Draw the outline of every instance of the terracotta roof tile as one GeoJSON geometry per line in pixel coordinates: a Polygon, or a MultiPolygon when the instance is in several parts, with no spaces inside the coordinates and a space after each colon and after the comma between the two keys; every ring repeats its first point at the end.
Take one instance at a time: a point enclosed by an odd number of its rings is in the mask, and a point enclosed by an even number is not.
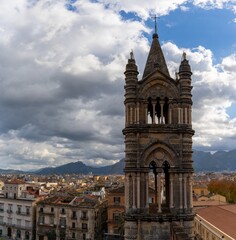
{"type": "Polygon", "coordinates": [[[213,206],[196,210],[196,212],[199,216],[203,218],[222,231],[233,238],[236,239],[236,205],[226,205],[222,206],[213,206]]]}

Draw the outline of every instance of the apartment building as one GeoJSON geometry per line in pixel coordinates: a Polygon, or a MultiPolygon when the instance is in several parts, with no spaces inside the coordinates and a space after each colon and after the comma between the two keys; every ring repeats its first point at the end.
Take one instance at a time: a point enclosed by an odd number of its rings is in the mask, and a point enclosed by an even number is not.
{"type": "Polygon", "coordinates": [[[37,203],[37,208],[36,212],[37,216],[36,239],[39,240],[75,240],[79,239],[84,240],[99,240],[103,238],[103,234],[106,230],[107,210],[107,200],[102,199],[98,196],[86,195],[81,197],[63,196],[57,196],[51,197],[37,203]]]}
{"type": "Polygon", "coordinates": [[[23,181],[16,179],[4,182],[3,197],[0,198],[0,236],[5,236],[10,239],[25,240],[35,240],[35,204],[37,200],[38,195],[38,191],[34,190],[31,186],[23,181]]]}

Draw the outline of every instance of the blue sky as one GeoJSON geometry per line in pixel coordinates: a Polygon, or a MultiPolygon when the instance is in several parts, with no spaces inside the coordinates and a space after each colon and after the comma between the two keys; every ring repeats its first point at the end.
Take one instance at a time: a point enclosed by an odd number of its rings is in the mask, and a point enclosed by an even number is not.
{"type": "Polygon", "coordinates": [[[193,140],[193,149],[208,151],[236,149],[236,0],[230,0],[148,0],[95,0],[9,0],[0,2],[0,84],[0,168],[35,169],[47,166],[55,166],[80,160],[89,165],[106,165],[114,163],[124,157],[124,141],[122,133],[124,126],[124,71],[131,48],[133,50],[141,77],[149,50],[154,27],[153,14],[158,15],[158,34],[171,76],[174,77],[174,72],[178,69],[183,51],[186,52],[192,69],[193,99],[193,126],[195,133],[193,140]]]}

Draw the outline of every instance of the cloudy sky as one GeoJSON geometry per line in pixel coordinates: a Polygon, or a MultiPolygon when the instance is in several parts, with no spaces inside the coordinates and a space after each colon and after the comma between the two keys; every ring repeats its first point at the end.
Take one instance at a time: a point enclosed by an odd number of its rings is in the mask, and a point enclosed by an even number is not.
{"type": "Polygon", "coordinates": [[[161,44],[172,76],[178,68],[183,50],[187,53],[193,72],[193,127],[196,132],[194,138],[194,149],[207,151],[236,149],[236,0],[158,0],[119,0],[8,0],[0,2],[0,154],[0,168],[11,168],[24,170],[59,165],[80,160],[89,165],[106,165],[111,164],[124,157],[124,142],[122,132],[124,125],[124,78],[123,74],[130,50],[133,49],[141,77],[149,48],[154,25],[151,16],[158,14],[158,31],[161,44]]]}

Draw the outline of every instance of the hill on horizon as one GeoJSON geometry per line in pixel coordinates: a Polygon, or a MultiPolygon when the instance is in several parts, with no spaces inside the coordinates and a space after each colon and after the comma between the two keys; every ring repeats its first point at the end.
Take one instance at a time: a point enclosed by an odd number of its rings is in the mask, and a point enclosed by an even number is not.
{"type": "MultiPolygon", "coordinates": [[[[105,166],[101,167],[94,167],[85,165],[83,162],[79,161],[70,163],[56,167],[49,167],[43,168],[33,172],[31,171],[22,171],[10,169],[0,169],[0,174],[18,174],[29,173],[42,175],[57,174],[87,174],[92,173],[96,175],[124,174],[123,170],[125,165],[124,159],[121,159],[120,161],[112,165],[105,166]]],[[[205,171],[206,172],[232,171],[236,171],[236,149],[229,151],[217,151],[213,153],[209,152],[199,151],[195,150],[193,153],[193,163],[194,171],[197,172],[205,171]]]]}

